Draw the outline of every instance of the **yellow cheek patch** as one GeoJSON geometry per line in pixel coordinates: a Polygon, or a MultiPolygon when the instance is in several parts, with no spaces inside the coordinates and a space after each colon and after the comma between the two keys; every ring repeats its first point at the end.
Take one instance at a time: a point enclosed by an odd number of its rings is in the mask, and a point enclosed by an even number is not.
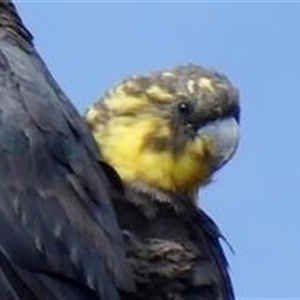
{"type": "Polygon", "coordinates": [[[127,180],[140,180],[151,181],[162,180],[166,176],[165,172],[166,169],[170,169],[169,159],[167,154],[162,160],[163,155],[153,152],[147,152],[144,142],[147,137],[152,134],[155,129],[156,136],[165,137],[171,133],[165,123],[158,126],[158,122],[161,122],[161,119],[157,119],[152,116],[140,116],[139,118],[125,117],[116,117],[110,120],[103,130],[100,132],[95,131],[93,132],[95,139],[98,144],[102,154],[117,170],[121,176],[123,178],[127,180]],[[158,162],[160,167],[158,168],[158,162]]]}
{"type": "Polygon", "coordinates": [[[209,177],[211,172],[210,167],[207,163],[207,157],[208,145],[206,140],[202,138],[197,138],[187,144],[184,150],[180,155],[180,157],[176,159],[176,163],[174,165],[175,170],[174,172],[176,181],[181,188],[191,192],[195,190],[201,183],[206,181],[209,177]]]}
{"type": "Polygon", "coordinates": [[[191,156],[187,153],[181,157],[174,165],[174,181],[176,185],[176,188],[182,191],[188,192],[189,194],[193,194],[194,191],[200,186],[202,182],[206,181],[210,174],[209,166],[204,162],[206,161],[197,160],[196,157],[191,156]]]}
{"type": "Polygon", "coordinates": [[[94,137],[99,146],[102,154],[108,162],[114,166],[122,178],[127,181],[141,181],[149,185],[171,192],[181,191],[193,193],[197,187],[209,177],[210,172],[209,167],[205,162],[205,153],[206,141],[202,139],[196,139],[186,145],[186,147],[178,157],[170,148],[163,151],[154,151],[153,149],[145,147],[145,141],[149,135],[155,133],[155,137],[168,137],[171,133],[169,127],[158,118],[149,115],[138,118],[124,117],[112,118],[101,131],[93,131],[94,137]]]}

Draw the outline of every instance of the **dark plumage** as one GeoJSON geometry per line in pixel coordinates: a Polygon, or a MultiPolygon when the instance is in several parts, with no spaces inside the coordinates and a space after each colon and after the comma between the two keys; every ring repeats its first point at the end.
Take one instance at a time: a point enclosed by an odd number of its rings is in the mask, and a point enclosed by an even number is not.
{"type": "Polygon", "coordinates": [[[128,259],[133,267],[137,288],[134,293],[122,293],[122,298],[130,300],[170,299],[181,300],[203,299],[218,300],[233,300],[234,296],[226,259],[219,241],[222,237],[215,223],[197,205],[197,194],[199,187],[209,183],[214,173],[230,160],[236,149],[238,142],[239,104],[237,91],[225,76],[213,70],[190,64],[147,74],[129,77],[117,84],[87,110],[86,119],[97,142],[100,155],[114,167],[122,178],[125,189],[126,197],[115,197],[113,202],[119,223],[125,233],[128,259]]]}
{"type": "MultiPolygon", "coordinates": [[[[110,114],[113,105],[109,102],[106,107],[101,104],[92,112],[94,117],[102,117],[100,124],[104,125],[116,116],[128,117],[131,125],[136,124],[135,114],[143,107],[150,122],[143,127],[135,126],[135,134],[144,140],[134,140],[135,145],[125,145],[123,140],[117,138],[116,149],[126,154],[136,146],[136,157],[144,154],[143,150],[150,150],[162,165],[166,162],[171,162],[165,179],[178,176],[174,182],[154,178],[153,185],[149,184],[152,174],[145,172],[143,180],[129,180],[105,155],[101,156],[101,145],[97,148],[88,128],[55,81],[35,49],[32,36],[22,23],[13,4],[6,0],[0,0],[0,236],[0,300],[146,300],[234,300],[234,295],[228,272],[228,265],[219,241],[222,236],[214,223],[202,210],[197,208],[194,197],[195,192],[214,172],[230,159],[236,148],[239,109],[236,91],[225,77],[198,67],[179,67],[167,80],[174,83],[169,91],[164,91],[165,81],[143,82],[136,85],[135,79],[127,81],[120,90],[121,100],[116,102],[114,114],[110,114]],[[189,111],[181,97],[174,92],[178,88],[200,97],[191,99],[194,111],[189,111]],[[172,169],[173,156],[183,159],[176,170],[172,169]],[[153,114],[153,103],[158,106],[153,114]],[[129,95],[128,91],[134,91],[135,96],[129,95]],[[194,170],[199,158],[199,168],[194,170]],[[99,106],[103,111],[97,115],[99,106]],[[135,95],[142,96],[142,101],[135,95]],[[192,72],[193,80],[189,81],[192,72]]],[[[152,170],[157,170],[162,166],[150,164],[152,170]]],[[[131,165],[139,171],[139,167],[134,160],[131,165]]],[[[125,123],[119,122],[120,130],[125,123]]],[[[111,126],[112,134],[117,127],[111,126]]],[[[112,89],[110,96],[115,96],[112,89]]],[[[171,74],[164,73],[165,78],[171,74]]]]}
{"type": "Polygon", "coordinates": [[[120,225],[123,229],[127,248],[127,256],[134,270],[137,289],[134,293],[122,293],[122,299],[129,300],[165,300],[169,299],[192,300],[231,300],[235,299],[231,282],[228,272],[228,264],[221,246],[220,241],[223,237],[215,223],[204,211],[187,203],[186,199],[174,198],[168,203],[149,199],[149,195],[132,189],[128,186],[128,199],[115,199],[114,205],[120,225]],[[145,206],[143,200],[147,201],[145,206]]]}
{"type": "Polygon", "coordinates": [[[0,299],[28,300],[95,299],[118,299],[117,288],[129,290],[133,287],[130,270],[125,260],[122,237],[110,203],[111,183],[97,156],[94,143],[83,121],[54,80],[34,48],[31,36],[18,16],[14,6],[10,1],[0,0],[0,200],[0,299]]]}

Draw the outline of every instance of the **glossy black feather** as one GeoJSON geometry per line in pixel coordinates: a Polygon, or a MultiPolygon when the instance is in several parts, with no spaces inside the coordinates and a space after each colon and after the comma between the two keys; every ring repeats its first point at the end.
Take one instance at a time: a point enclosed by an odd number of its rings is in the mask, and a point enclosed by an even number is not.
{"type": "MultiPolygon", "coordinates": [[[[195,212],[194,220],[194,224],[198,224],[198,230],[204,232],[207,242],[207,246],[221,275],[222,281],[220,285],[221,287],[222,293],[227,300],[234,300],[235,298],[231,280],[228,271],[229,265],[220,242],[224,238],[215,222],[202,210],[199,210],[195,212]]],[[[199,248],[203,243],[203,239],[201,239],[202,232],[199,236],[199,248]]],[[[202,272],[201,266],[199,266],[199,272],[202,272]]]]}
{"type": "Polygon", "coordinates": [[[121,232],[110,203],[111,181],[98,160],[95,145],[83,121],[54,80],[34,48],[31,35],[22,23],[11,1],[0,0],[0,200],[0,299],[52,299],[101,299],[106,300],[118,299],[117,287],[124,290],[133,288],[130,270],[125,261],[121,232]]]}

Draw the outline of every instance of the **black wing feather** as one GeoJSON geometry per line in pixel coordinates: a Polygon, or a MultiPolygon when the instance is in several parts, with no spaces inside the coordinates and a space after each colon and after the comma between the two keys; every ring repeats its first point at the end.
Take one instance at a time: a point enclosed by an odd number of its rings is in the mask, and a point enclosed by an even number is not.
{"type": "MultiPolygon", "coordinates": [[[[204,232],[208,241],[207,245],[209,248],[213,256],[218,268],[221,273],[223,281],[221,284],[222,289],[222,293],[225,299],[230,300],[235,300],[234,292],[231,280],[228,271],[229,265],[220,242],[224,238],[215,222],[202,210],[198,210],[195,216],[196,221],[199,225],[199,230],[201,227],[204,232]]],[[[203,243],[203,240],[199,241],[199,242],[203,243]]]]}
{"type": "Polygon", "coordinates": [[[118,299],[117,288],[132,289],[131,272],[125,261],[121,232],[110,203],[110,191],[111,185],[108,177],[98,161],[96,148],[83,121],[54,80],[34,48],[31,35],[22,23],[11,1],[0,0],[0,198],[0,255],[9,267],[0,266],[0,299],[10,299],[9,293],[12,293],[11,299],[51,299],[118,299]],[[21,287],[28,292],[28,297],[20,297],[21,287]]]}

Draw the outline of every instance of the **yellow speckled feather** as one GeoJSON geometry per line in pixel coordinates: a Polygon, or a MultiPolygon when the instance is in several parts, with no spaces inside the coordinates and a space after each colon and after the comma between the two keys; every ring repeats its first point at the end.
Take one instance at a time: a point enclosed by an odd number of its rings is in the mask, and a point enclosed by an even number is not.
{"type": "MultiPolygon", "coordinates": [[[[202,102],[206,105],[203,110],[207,110],[207,102],[209,106],[209,113],[216,117],[223,113],[224,108],[218,98],[223,97],[221,93],[227,92],[229,85],[224,84],[220,78],[212,76],[212,73],[203,74],[196,71],[188,76],[184,73],[169,72],[157,73],[149,76],[133,77],[124,81],[109,91],[103,99],[89,108],[86,114],[86,118],[95,138],[102,156],[115,168],[123,180],[127,182],[134,182],[138,181],[166,192],[179,192],[193,195],[197,188],[209,179],[212,173],[212,154],[217,145],[212,137],[204,134],[199,135],[195,132],[193,136],[185,137],[189,122],[175,119],[177,106],[184,101],[193,101],[195,111],[202,102]]],[[[193,67],[186,71],[193,70],[193,67]]],[[[207,117],[204,113],[203,118],[207,117]]]]}
{"type": "MultiPolygon", "coordinates": [[[[113,118],[103,126],[102,130],[92,130],[94,137],[101,149],[101,153],[109,163],[115,167],[121,177],[129,181],[133,181],[138,180],[167,191],[174,191],[179,190],[186,191],[193,190],[198,183],[206,180],[209,173],[209,167],[206,163],[204,158],[201,163],[201,157],[205,158],[204,156],[205,148],[208,144],[206,140],[201,139],[197,139],[186,145],[186,149],[178,156],[168,149],[164,151],[155,151],[144,147],[144,142],[147,137],[154,133],[158,137],[165,137],[170,135],[170,130],[165,120],[152,114],[141,114],[138,118],[130,116],[117,116],[113,118]]],[[[121,113],[128,110],[141,110],[142,106],[145,102],[135,98],[123,96],[123,98],[118,97],[117,101],[111,101],[108,106],[113,111],[117,110],[119,103],[121,113]]],[[[91,107],[86,116],[91,125],[97,112],[91,107]]]]}

